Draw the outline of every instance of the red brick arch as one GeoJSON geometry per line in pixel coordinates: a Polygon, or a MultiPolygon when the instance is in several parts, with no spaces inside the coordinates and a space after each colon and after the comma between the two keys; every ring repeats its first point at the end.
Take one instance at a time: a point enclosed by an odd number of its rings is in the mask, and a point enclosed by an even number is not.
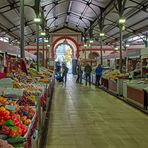
{"type": "Polygon", "coordinates": [[[61,37],[60,37],[53,42],[52,44],[51,53],[51,57],[54,58],[55,57],[55,53],[54,49],[57,42],[63,39],[67,39],[72,41],[76,46],[77,50],[76,56],[78,59],[79,55],[79,45],[77,41],[71,37],[67,36],[63,36],[61,37]]]}

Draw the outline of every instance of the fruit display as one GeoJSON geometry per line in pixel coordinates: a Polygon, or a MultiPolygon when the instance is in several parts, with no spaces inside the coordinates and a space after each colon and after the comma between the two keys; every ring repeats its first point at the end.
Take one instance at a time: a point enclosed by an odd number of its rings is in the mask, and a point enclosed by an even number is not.
{"type": "Polygon", "coordinates": [[[6,104],[7,100],[5,98],[1,97],[0,98],[0,104],[6,104]]]}
{"type": "Polygon", "coordinates": [[[49,83],[49,79],[45,78],[42,78],[38,81],[41,82],[49,84],[47,83],[49,83]]]}
{"type": "Polygon", "coordinates": [[[121,73],[117,70],[111,70],[113,71],[107,70],[103,72],[103,78],[110,79],[110,80],[114,80],[120,78],[126,78],[130,75],[127,73],[121,73]]]}
{"type": "Polygon", "coordinates": [[[7,144],[9,143],[5,140],[0,139],[0,148],[13,148],[13,146],[9,144],[7,144]]]}
{"type": "Polygon", "coordinates": [[[29,95],[31,96],[24,96],[20,99],[18,100],[18,104],[21,105],[26,105],[35,106],[35,96],[33,95],[29,95]]]}
{"type": "Polygon", "coordinates": [[[38,106],[36,98],[40,96],[40,104],[44,112],[46,109],[47,100],[48,96],[46,92],[49,85],[46,85],[50,82],[49,79],[53,72],[52,72],[45,68],[39,72],[38,72],[34,69],[29,68],[31,69],[28,70],[30,75],[28,75],[25,73],[19,71],[15,72],[11,72],[11,73],[7,75],[12,78],[13,81],[11,81],[11,87],[7,88],[2,92],[2,96],[0,96],[0,139],[2,138],[8,141],[9,144],[12,144],[12,146],[16,147],[20,144],[24,144],[19,147],[25,147],[27,144],[29,148],[31,144],[31,143],[29,139],[30,139],[38,125],[38,118],[43,119],[40,117],[38,117],[38,113],[36,111],[36,107],[38,106]]]}
{"type": "MultiPolygon", "coordinates": [[[[9,105],[10,106],[14,106],[16,110],[18,110],[18,106],[19,107],[17,103],[15,102],[17,101],[9,100],[5,99],[7,98],[0,97],[1,98],[0,101],[0,105],[4,105],[4,106],[9,105]]],[[[0,108],[0,109],[4,107],[1,106],[0,108]]]]}
{"type": "Polygon", "coordinates": [[[1,119],[1,125],[0,123],[1,127],[0,130],[0,134],[3,134],[9,136],[7,137],[11,137],[24,136],[27,132],[27,126],[23,124],[20,118],[20,115],[15,113],[10,113],[10,111],[8,115],[8,113],[6,114],[5,112],[5,117],[1,119]]]}
{"type": "Polygon", "coordinates": [[[23,87],[21,85],[18,81],[14,80],[13,83],[13,88],[17,88],[21,89],[23,87]]]}
{"type": "Polygon", "coordinates": [[[37,76],[39,74],[35,69],[31,68],[29,68],[28,71],[32,76],[37,76]]]}
{"type": "MultiPolygon", "coordinates": [[[[1,104],[2,106],[0,108],[0,135],[5,135],[9,137],[12,137],[23,136],[27,133],[28,129],[28,127],[31,123],[32,120],[34,116],[36,111],[32,107],[27,105],[25,106],[19,106],[16,101],[8,100],[4,98],[0,97],[1,104]],[[14,108],[12,112],[12,107],[14,108]],[[6,105],[6,104],[10,104],[11,105],[6,105]]],[[[34,97],[32,96],[31,96],[32,98],[34,97]]]]}
{"type": "Polygon", "coordinates": [[[27,105],[25,106],[20,106],[18,113],[19,113],[21,117],[26,116],[28,119],[32,119],[35,113],[35,109],[34,109],[31,107],[27,105]]]}

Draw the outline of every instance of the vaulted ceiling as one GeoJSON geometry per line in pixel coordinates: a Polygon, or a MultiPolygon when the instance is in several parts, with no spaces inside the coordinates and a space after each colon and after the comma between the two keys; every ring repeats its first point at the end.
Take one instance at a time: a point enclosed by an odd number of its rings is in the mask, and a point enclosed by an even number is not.
{"type": "MultiPolygon", "coordinates": [[[[53,32],[60,28],[67,27],[80,32],[84,35],[88,35],[90,30],[92,29],[93,35],[96,39],[99,38],[100,26],[102,22],[101,19],[103,19],[103,31],[106,36],[102,39],[106,42],[112,42],[119,41],[119,25],[118,27],[119,14],[117,8],[118,7],[117,0],[40,0],[40,9],[40,14],[44,23],[40,25],[40,32],[44,28],[49,32],[53,32]]],[[[123,33],[123,37],[125,41],[132,36],[139,36],[145,38],[145,36],[148,31],[148,0],[121,0],[126,2],[124,12],[123,14],[126,19],[126,27],[123,33]]],[[[19,9],[20,1],[18,0],[0,0],[0,37],[10,37],[10,40],[20,40],[20,13],[19,9]]],[[[36,31],[36,25],[33,20],[36,16],[35,12],[36,8],[36,4],[39,0],[25,0],[25,39],[26,43],[30,43],[35,41],[36,31]]]]}

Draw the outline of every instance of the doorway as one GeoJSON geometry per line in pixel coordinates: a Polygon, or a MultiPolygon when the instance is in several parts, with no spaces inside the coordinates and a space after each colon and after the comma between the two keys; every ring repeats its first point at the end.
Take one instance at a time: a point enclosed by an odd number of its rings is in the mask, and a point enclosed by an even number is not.
{"type": "Polygon", "coordinates": [[[72,66],[73,52],[73,47],[67,43],[62,43],[58,45],[56,49],[56,55],[55,62],[59,62],[61,66],[63,62],[64,63],[67,65],[67,66],[69,70],[69,71],[67,72],[71,74],[72,72],[72,66]]]}

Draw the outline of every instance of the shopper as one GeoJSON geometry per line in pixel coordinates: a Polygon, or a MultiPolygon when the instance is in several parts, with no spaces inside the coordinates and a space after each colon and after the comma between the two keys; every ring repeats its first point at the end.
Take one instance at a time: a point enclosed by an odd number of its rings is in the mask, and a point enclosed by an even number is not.
{"type": "Polygon", "coordinates": [[[62,67],[62,76],[64,80],[65,85],[67,81],[68,66],[67,68],[66,64],[63,64],[62,67]]]}
{"type": "Polygon", "coordinates": [[[101,64],[99,64],[96,69],[95,71],[96,73],[96,81],[95,85],[98,86],[100,86],[100,80],[102,75],[103,67],[102,69],[101,64]]]}
{"type": "Polygon", "coordinates": [[[91,86],[91,75],[92,69],[90,65],[88,64],[87,64],[84,69],[85,75],[85,84],[87,87],[87,81],[89,81],[89,85],[91,86]]]}
{"type": "Polygon", "coordinates": [[[61,67],[60,62],[57,62],[56,65],[56,73],[60,73],[61,71],[61,67]]]}
{"type": "Polygon", "coordinates": [[[82,84],[82,75],[83,73],[82,68],[80,62],[77,66],[77,78],[76,83],[78,83],[82,84]]]}

